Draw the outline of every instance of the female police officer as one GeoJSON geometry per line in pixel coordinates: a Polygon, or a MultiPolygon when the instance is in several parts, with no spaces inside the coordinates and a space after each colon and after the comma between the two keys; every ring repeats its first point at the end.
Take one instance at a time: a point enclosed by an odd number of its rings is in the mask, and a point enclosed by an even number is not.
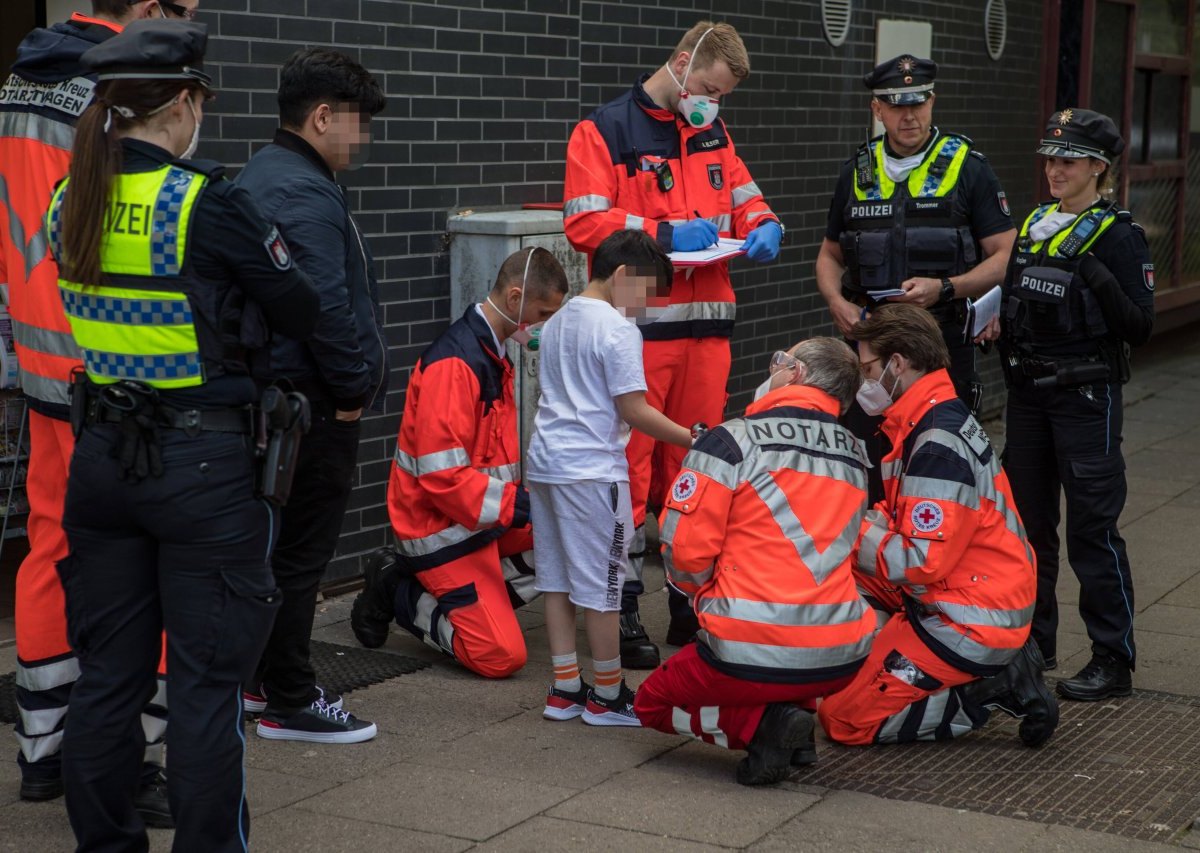
{"type": "Polygon", "coordinates": [[[1077,675],[1057,685],[1063,698],[1088,701],[1129,694],[1135,659],[1132,582],[1125,544],[1116,527],[1127,493],[1121,449],[1122,385],[1129,377],[1128,347],[1148,340],[1153,324],[1153,268],[1143,231],[1126,212],[1101,196],[1114,185],[1112,164],[1125,144],[1110,118],[1084,109],[1065,109],[1051,116],[1037,152],[1045,156],[1045,174],[1055,201],[1038,206],[1023,223],[1003,287],[1001,352],[1008,382],[1006,468],[1017,504],[1037,556],[1038,588],[1032,632],[1050,668],[1056,665],[1059,485],[1067,499],[1067,557],[1081,584],[1079,609],[1092,643],[1092,659],[1077,675]]]}
{"type": "Polygon", "coordinates": [[[81,849],[146,849],[144,829],[132,806],[144,749],[138,714],[153,691],[161,631],[166,630],[170,708],[168,795],[177,826],[176,849],[244,850],[250,827],[244,793],[241,682],[258,658],[278,602],[268,563],[276,522],[273,506],[256,497],[249,404],[256,398],[248,363],[271,329],[301,340],[312,332],[319,308],[313,285],[292,264],[285,244],[216,164],[187,160],[195,147],[210,78],[197,68],[207,43],[204,25],[147,20],[83,54],[83,64],[99,76],[95,100],[79,121],[70,172],[52,199],[46,226],[60,269],[60,291],[87,374],[73,389],[74,420],[80,433],[71,465],[64,519],[71,553],[59,565],[67,602],[69,636],[82,670],[71,697],[62,756],[67,810],[81,849]]]}

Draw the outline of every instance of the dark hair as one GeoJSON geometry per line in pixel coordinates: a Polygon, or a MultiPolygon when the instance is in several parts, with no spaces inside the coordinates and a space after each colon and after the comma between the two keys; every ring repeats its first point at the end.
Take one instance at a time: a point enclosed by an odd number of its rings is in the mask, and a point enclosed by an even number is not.
{"type": "Polygon", "coordinates": [[[653,269],[659,288],[669,287],[673,277],[673,269],[670,260],[655,240],[646,231],[628,229],[615,232],[601,242],[592,257],[592,279],[597,280],[609,280],[619,267],[626,266],[637,268],[653,269]]]}
{"type": "Polygon", "coordinates": [[[150,112],[166,104],[182,90],[186,89],[190,96],[201,87],[198,83],[181,80],[154,80],[119,79],[99,82],[95,99],[78,120],[69,170],[70,182],[63,201],[62,218],[62,257],[55,259],[70,280],[83,284],[101,284],[103,279],[100,254],[107,208],[114,178],[121,170],[123,157],[118,132],[146,123],[150,112]],[[129,119],[112,106],[133,112],[129,119]],[[111,116],[111,126],[104,128],[111,116]]]}
{"type": "Polygon", "coordinates": [[[374,116],[385,108],[387,100],[377,81],[368,70],[345,54],[328,48],[311,47],[298,50],[284,64],[280,73],[280,82],[277,96],[280,121],[284,127],[299,128],[313,109],[322,103],[354,105],[365,116],[374,116]]]}
{"type": "Polygon", "coordinates": [[[513,252],[503,263],[498,273],[492,292],[498,295],[505,287],[521,286],[527,261],[529,266],[525,292],[526,300],[541,300],[550,297],[552,293],[565,294],[568,290],[568,281],[565,271],[553,253],[541,247],[534,247],[513,252]]]}
{"type": "Polygon", "coordinates": [[[868,318],[857,322],[849,333],[853,340],[869,343],[884,364],[894,354],[903,355],[917,371],[928,372],[950,366],[948,349],[940,328],[932,316],[926,309],[906,304],[887,304],[874,309],[868,318]]]}
{"type": "Polygon", "coordinates": [[[105,15],[116,18],[120,18],[125,15],[129,7],[134,0],[92,0],[91,6],[93,16],[98,15],[105,15]]]}

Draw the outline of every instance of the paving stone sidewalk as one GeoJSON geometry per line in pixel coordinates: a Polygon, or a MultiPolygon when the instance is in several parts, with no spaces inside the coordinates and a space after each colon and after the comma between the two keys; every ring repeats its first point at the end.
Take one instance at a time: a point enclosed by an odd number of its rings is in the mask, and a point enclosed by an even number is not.
{"type": "MultiPolygon", "coordinates": [[[[254,849],[262,851],[545,851],[609,849],[667,851],[745,850],[1104,851],[1118,853],[1200,847],[1200,827],[1188,834],[1181,825],[1148,830],[1160,843],[1042,822],[789,781],[768,789],[747,789],[732,782],[738,754],[651,731],[589,728],[578,722],[548,723],[539,716],[550,671],[543,618],[537,605],[519,615],[527,633],[530,663],[512,679],[494,683],[475,678],[407,636],[394,633],[384,650],[429,659],[430,668],[348,694],[345,707],[380,724],[376,740],[351,747],[260,741],[248,727],[247,771],[254,849]]],[[[1200,561],[1193,534],[1200,514],[1200,337],[1192,330],[1157,341],[1135,364],[1135,380],[1126,388],[1125,445],[1131,494],[1121,523],[1134,567],[1140,665],[1134,681],[1138,688],[1200,698],[1200,561]]],[[[0,765],[0,851],[69,851],[73,845],[61,800],[44,804],[19,803],[13,740],[0,765]]],[[[1073,606],[1079,597],[1074,579],[1065,566],[1059,596],[1064,611],[1057,676],[1070,676],[1088,658],[1088,642],[1073,606]]],[[[320,604],[315,637],[353,645],[348,621],[351,596],[320,604]]],[[[1015,789],[1062,770],[1050,751],[1020,756],[1020,772],[997,763],[994,774],[1008,774],[1015,789]]],[[[652,637],[662,638],[666,627],[666,596],[661,590],[661,570],[655,570],[642,611],[652,637]]],[[[1179,729],[1178,755],[1195,755],[1198,748],[1195,725],[1179,729]]],[[[977,738],[980,754],[1004,732],[990,729],[952,745],[966,751],[977,738]]],[[[1134,779],[1105,804],[1117,812],[1139,793],[1134,779]]],[[[173,833],[151,831],[151,850],[169,850],[173,833]]],[[[0,647],[0,672],[12,672],[16,653],[0,647]]],[[[1200,708],[1175,702],[1189,724],[1200,708]]],[[[1003,445],[999,423],[988,425],[997,446],[1003,445]]],[[[821,743],[826,762],[839,755],[835,747],[821,743]]],[[[1119,746],[1136,752],[1136,741],[1119,746]]]]}

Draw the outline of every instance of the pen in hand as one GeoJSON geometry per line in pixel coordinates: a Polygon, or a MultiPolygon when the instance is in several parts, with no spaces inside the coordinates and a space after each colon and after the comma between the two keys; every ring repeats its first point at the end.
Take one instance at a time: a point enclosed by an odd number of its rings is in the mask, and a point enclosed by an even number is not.
{"type": "MultiPolygon", "coordinates": [[[[709,248],[716,245],[719,241],[719,232],[716,232],[714,227],[714,233],[712,242],[708,244],[705,248],[709,248]]],[[[699,211],[694,209],[693,212],[697,220],[703,220],[706,218],[701,215],[699,211]]]]}

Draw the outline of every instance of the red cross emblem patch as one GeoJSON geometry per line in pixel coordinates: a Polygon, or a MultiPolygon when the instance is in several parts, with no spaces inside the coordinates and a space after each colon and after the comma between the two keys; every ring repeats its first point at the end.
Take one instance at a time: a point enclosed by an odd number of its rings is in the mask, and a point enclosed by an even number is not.
{"type": "Polygon", "coordinates": [[[921,501],[914,506],[911,512],[910,519],[914,529],[927,534],[937,529],[942,525],[944,518],[944,513],[937,503],[930,501],[921,501]]]}
{"type": "Polygon", "coordinates": [[[672,487],[672,498],[678,502],[682,502],[688,499],[694,495],[697,489],[698,481],[696,474],[690,471],[682,471],[672,487]]]}

